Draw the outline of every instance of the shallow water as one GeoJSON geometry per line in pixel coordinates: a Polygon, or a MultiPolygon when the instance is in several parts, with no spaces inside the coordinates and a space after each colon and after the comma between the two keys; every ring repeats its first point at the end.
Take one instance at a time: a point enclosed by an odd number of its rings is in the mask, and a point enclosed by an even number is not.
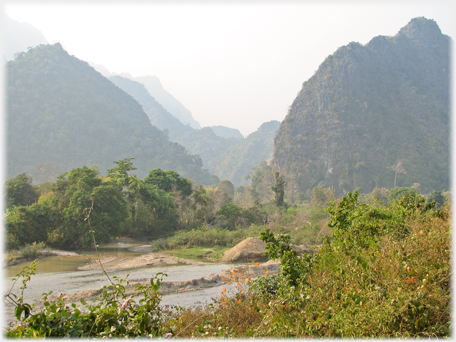
{"type": "MultiPolygon", "coordinates": [[[[108,285],[109,281],[105,275],[100,271],[91,270],[89,271],[72,271],[45,273],[40,273],[32,276],[24,293],[24,301],[30,303],[36,303],[41,298],[43,293],[51,291],[55,294],[64,293],[68,294],[88,289],[99,289],[104,285],[108,285]]],[[[208,264],[204,265],[153,266],[127,270],[107,272],[110,277],[117,276],[124,279],[128,274],[129,281],[136,281],[149,279],[160,272],[164,273],[168,275],[165,281],[177,281],[205,277],[213,273],[220,274],[222,270],[228,269],[236,264],[208,264]]],[[[186,307],[194,305],[211,303],[213,298],[221,295],[223,285],[216,287],[176,294],[163,295],[162,305],[177,305],[186,307]]],[[[4,322],[14,321],[12,306],[3,304],[4,322]]],[[[6,277],[3,288],[4,292],[9,290],[12,284],[11,277],[6,277]]],[[[19,294],[20,281],[14,287],[14,293],[19,294]]]]}
{"type": "MultiPolygon", "coordinates": [[[[78,252],[78,255],[72,256],[55,256],[45,257],[39,260],[39,263],[36,268],[36,274],[45,273],[66,272],[77,271],[77,268],[86,264],[95,258],[97,254],[94,248],[78,252]]],[[[102,256],[113,256],[122,257],[129,256],[134,257],[142,254],[143,253],[132,252],[128,250],[128,248],[144,244],[140,242],[135,242],[125,243],[117,242],[99,246],[99,254],[102,256]]],[[[19,273],[24,267],[30,265],[30,261],[26,262],[23,262],[16,265],[10,266],[4,268],[4,277],[12,277],[19,273]]]]}
{"type": "MultiPolygon", "coordinates": [[[[30,280],[24,293],[24,301],[30,303],[37,303],[44,293],[51,291],[55,294],[64,293],[68,294],[90,289],[98,289],[110,282],[100,270],[79,271],[77,267],[82,266],[96,257],[96,250],[84,250],[75,256],[55,256],[42,258],[36,269],[36,273],[30,280]]],[[[128,277],[129,281],[146,281],[160,272],[167,274],[165,281],[178,281],[206,277],[213,273],[218,274],[222,271],[231,267],[236,264],[208,264],[204,265],[195,265],[151,266],[132,269],[107,272],[111,278],[115,276],[122,278],[128,277]]],[[[186,307],[194,305],[211,303],[212,299],[220,295],[224,285],[201,290],[175,294],[164,295],[162,299],[162,305],[177,305],[186,307]]],[[[99,246],[99,254],[103,256],[134,257],[143,254],[129,251],[128,248],[144,244],[140,242],[132,242],[128,243],[115,243],[99,246]]],[[[12,284],[12,278],[25,266],[29,266],[31,262],[25,262],[20,264],[4,268],[3,293],[8,292],[12,284]]],[[[13,307],[4,303],[2,313],[5,322],[14,320],[13,307]]],[[[22,284],[20,280],[14,287],[13,293],[19,294],[19,288],[22,284]]]]}

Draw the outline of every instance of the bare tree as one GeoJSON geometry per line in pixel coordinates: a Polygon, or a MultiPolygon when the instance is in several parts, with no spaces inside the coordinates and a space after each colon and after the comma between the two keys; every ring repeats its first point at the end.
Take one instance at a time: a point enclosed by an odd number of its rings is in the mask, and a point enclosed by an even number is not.
{"type": "Polygon", "coordinates": [[[34,183],[39,184],[43,183],[47,181],[53,183],[51,182],[55,182],[56,178],[61,172],[58,166],[54,163],[40,163],[36,165],[34,169],[31,173],[34,181],[34,183]]]}
{"type": "Polygon", "coordinates": [[[396,187],[396,185],[397,175],[401,173],[406,174],[406,171],[403,165],[403,161],[401,160],[400,159],[397,163],[392,165],[388,167],[388,169],[393,170],[395,173],[394,183],[394,187],[396,187]]]}

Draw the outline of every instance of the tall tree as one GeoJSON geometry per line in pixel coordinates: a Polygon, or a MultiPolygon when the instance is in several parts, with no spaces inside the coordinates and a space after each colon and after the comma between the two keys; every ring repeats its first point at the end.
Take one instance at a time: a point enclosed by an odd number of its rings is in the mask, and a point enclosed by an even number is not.
{"type": "Polygon", "coordinates": [[[6,192],[7,208],[11,208],[13,206],[28,206],[37,201],[39,196],[39,192],[37,188],[32,185],[32,178],[26,175],[26,173],[22,173],[14,178],[7,181],[6,184],[6,192]]]}
{"type": "Polygon", "coordinates": [[[279,207],[284,205],[284,195],[285,181],[283,178],[279,173],[280,172],[275,172],[275,185],[271,187],[271,189],[274,193],[274,201],[275,205],[279,207]]]}

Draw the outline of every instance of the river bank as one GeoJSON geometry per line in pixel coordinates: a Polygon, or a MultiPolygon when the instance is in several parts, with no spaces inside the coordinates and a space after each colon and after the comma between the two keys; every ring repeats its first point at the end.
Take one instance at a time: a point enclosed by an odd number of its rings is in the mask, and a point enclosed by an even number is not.
{"type": "Polygon", "coordinates": [[[50,250],[46,249],[42,251],[37,255],[32,257],[26,257],[28,258],[22,257],[6,256],[7,258],[4,262],[4,267],[12,266],[20,264],[26,262],[30,262],[37,259],[40,259],[53,256],[76,256],[79,254],[78,253],[70,251],[56,250],[50,250]]]}
{"type": "MultiPolygon", "coordinates": [[[[129,279],[130,282],[126,289],[127,295],[133,293],[134,287],[139,284],[147,285],[152,277],[159,273],[167,274],[167,278],[162,283],[160,290],[163,295],[162,305],[172,304],[187,307],[199,304],[203,305],[209,303],[211,299],[221,295],[222,287],[230,288],[229,275],[235,272],[249,276],[263,275],[265,269],[269,269],[268,273],[274,273],[279,270],[279,265],[270,262],[263,264],[248,264],[205,263],[178,265],[164,265],[140,267],[129,269],[106,271],[111,278],[115,276],[121,279],[129,279]]],[[[34,274],[30,280],[24,293],[24,302],[41,306],[42,294],[52,291],[51,298],[63,293],[68,297],[67,302],[79,302],[81,298],[88,300],[94,300],[100,292],[101,287],[109,284],[109,280],[101,270],[92,269],[67,272],[47,273],[34,274]]],[[[4,323],[16,321],[13,314],[13,306],[9,303],[4,302],[3,309],[4,323]]],[[[5,284],[5,289],[9,289],[12,277],[7,277],[5,284]]],[[[18,293],[19,281],[12,293],[18,293]]]]}
{"type": "MultiPolygon", "coordinates": [[[[205,262],[180,258],[159,252],[155,252],[153,253],[148,253],[134,257],[124,256],[100,256],[100,261],[96,258],[93,258],[90,262],[85,265],[77,268],[80,270],[101,270],[100,262],[101,261],[104,269],[108,271],[115,271],[127,269],[141,268],[148,266],[178,265],[203,265],[209,262],[205,262]]],[[[129,249],[136,252],[140,252],[141,249],[135,248],[129,249]]],[[[150,246],[141,246],[145,249],[147,247],[150,251],[150,246]]]]}

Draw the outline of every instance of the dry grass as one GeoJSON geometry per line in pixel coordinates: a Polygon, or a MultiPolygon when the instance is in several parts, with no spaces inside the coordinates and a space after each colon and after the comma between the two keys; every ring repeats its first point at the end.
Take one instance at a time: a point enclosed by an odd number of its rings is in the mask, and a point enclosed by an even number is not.
{"type": "Polygon", "coordinates": [[[309,284],[298,289],[283,288],[282,294],[271,296],[261,296],[252,292],[237,293],[231,299],[223,294],[214,305],[203,308],[186,310],[179,317],[175,332],[178,337],[353,337],[437,337],[450,335],[450,267],[451,217],[441,218],[432,215],[408,221],[409,234],[403,238],[385,236],[377,249],[365,248],[346,253],[323,248],[308,280],[309,284]]]}

